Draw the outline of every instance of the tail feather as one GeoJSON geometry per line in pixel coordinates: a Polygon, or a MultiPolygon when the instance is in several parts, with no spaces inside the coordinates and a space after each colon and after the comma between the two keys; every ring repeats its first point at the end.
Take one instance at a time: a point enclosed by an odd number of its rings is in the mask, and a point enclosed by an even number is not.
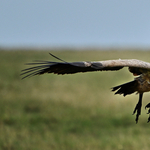
{"type": "Polygon", "coordinates": [[[116,94],[121,94],[119,95],[123,94],[123,96],[125,96],[129,94],[131,94],[137,91],[138,82],[139,81],[135,80],[130,82],[117,86],[112,88],[112,91],[116,91],[115,95],[116,94]]]}

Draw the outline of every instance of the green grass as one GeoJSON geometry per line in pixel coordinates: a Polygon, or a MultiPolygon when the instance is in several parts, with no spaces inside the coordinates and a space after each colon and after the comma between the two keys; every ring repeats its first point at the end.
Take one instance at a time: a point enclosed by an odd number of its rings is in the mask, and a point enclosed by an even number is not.
{"type": "MultiPolygon", "coordinates": [[[[146,51],[66,51],[0,51],[0,71],[1,69],[0,78],[0,149],[3,150],[56,150],[97,150],[101,149],[108,150],[142,150],[149,150],[150,146],[150,124],[146,123],[148,118],[147,111],[143,108],[138,125],[135,122],[135,116],[131,115],[139,97],[135,94],[125,97],[112,93],[110,88],[117,85],[133,80],[133,76],[128,72],[126,68],[116,72],[102,72],[82,73],[71,75],[67,75],[59,76],[51,74],[46,74],[42,76],[38,76],[22,80],[19,74],[21,70],[27,67],[24,64],[33,60],[56,60],[47,53],[51,52],[57,56],[67,61],[98,60],[125,58],[127,59],[134,58],[149,61],[150,52],[146,51]]],[[[143,107],[150,101],[149,100],[149,92],[144,95],[143,107]]]]}

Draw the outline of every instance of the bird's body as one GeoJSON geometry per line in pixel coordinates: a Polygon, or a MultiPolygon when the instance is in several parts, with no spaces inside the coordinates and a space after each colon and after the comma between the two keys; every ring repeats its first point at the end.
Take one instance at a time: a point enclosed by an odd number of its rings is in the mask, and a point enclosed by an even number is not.
{"type": "MultiPolygon", "coordinates": [[[[139,100],[133,112],[133,114],[137,112],[136,117],[136,122],[138,122],[139,116],[141,114],[142,98],[144,92],[149,92],[150,90],[150,63],[139,60],[133,59],[126,59],[120,60],[122,59],[114,60],[98,61],[88,62],[84,61],[80,62],[68,62],[64,61],[57,57],[51,54],[50,55],[57,59],[61,61],[61,62],[41,61],[37,61],[33,63],[28,63],[28,65],[38,65],[33,67],[22,70],[22,74],[20,75],[26,75],[22,78],[30,77],[36,75],[40,75],[45,73],[64,74],[72,74],[81,72],[100,71],[114,71],[122,69],[124,67],[128,67],[129,71],[134,74],[132,75],[138,76],[133,81],[117,86],[112,88],[112,91],[116,91],[115,95],[116,94],[122,94],[125,96],[131,94],[135,92],[139,93],[139,100]]],[[[145,107],[150,108],[150,103],[145,107]]],[[[150,117],[149,116],[148,121],[149,122],[150,121],[150,117]]],[[[150,114],[150,109],[149,110],[148,114],[149,112],[150,114]]]]}
{"type": "Polygon", "coordinates": [[[134,79],[137,81],[138,81],[137,92],[140,93],[149,92],[150,90],[150,74],[149,73],[145,73],[140,76],[134,79]]]}

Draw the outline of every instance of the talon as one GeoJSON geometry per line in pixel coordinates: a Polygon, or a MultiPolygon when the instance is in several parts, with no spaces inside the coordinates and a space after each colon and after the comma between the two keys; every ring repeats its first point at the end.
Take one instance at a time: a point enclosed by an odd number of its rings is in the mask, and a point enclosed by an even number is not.
{"type": "Polygon", "coordinates": [[[147,123],[150,122],[150,115],[147,122],[147,123]]]}
{"type": "Polygon", "coordinates": [[[148,108],[150,108],[150,103],[148,103],[145,107],[145,109],[148,108]]]}
{"type": "Polygon", "coordinates": [[[150,109],[149,109],[147,114],[150,114],[150,109]]]}

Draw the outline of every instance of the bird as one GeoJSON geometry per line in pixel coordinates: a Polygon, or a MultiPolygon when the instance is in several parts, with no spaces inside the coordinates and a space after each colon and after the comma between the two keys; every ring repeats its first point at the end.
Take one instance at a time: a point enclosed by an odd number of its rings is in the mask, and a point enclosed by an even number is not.
{"type": "MultiPolygon", "coordinates": [[[[41,75],[47,73],[53,73],[59,75],[69,74],[73,74],[82,72],[105,71],[117,71],[125,67],[128,67],[129,72],[136,76],[133,81],[128,82],[111,88],[112,92],[115,92],[115,94],[119,94],[124,96],[129,95],[134,93],[139,94],[139,98],[138,102],[135,107],[132,115],[136,114],[136,118],[135,119],[136,123],[138,123],[139,117],[141,115],[141,111],[143,94],[145,92],[149,92],[150,90],[150,63],[135,59],[120,59],[114,60],[94,61],[89,61],[71,62],[67,62],[59,58],[51,53],[48,53],[53,57],[58,60],[56,61],[40,61],[38,60],[31,63],[26,63],[26,65],[35,65],[32,67],[30,67],[22,70],[21,73],[22,79],[23,79],[37,75],[41,75]]],[[[145,107],[145,109],[148,108],[148,113],[146,114],[149,114],[148,121],[146,122],[150,122],[150,103],[148,103],[145,107]]]]}

